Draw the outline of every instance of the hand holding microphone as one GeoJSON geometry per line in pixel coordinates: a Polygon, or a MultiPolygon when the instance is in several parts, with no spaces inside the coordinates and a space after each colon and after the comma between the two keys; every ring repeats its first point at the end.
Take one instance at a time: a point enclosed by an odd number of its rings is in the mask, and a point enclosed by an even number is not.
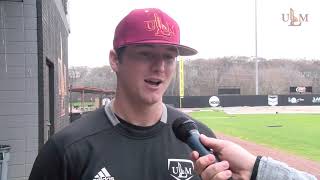
{"type": "Polygon", "coordinates": [[[177,138],[189,145],[192,150],[194,150],[193,155],[193,159],[195,162],[195,169],[197,173],[201,175],[202,179],[229,179],[231,180],[232,172],[228,169],[230,164],[226,161],[221,161],[219,157],[215,151],[211,152],[207,147],[212,147],[208,146],[204,146],[200,141],[200,134],[194,121],[191,120],[184,117],[182,117],[175,120],[172,126],[174,132],[177,138]],[[200,154],[200,159],[199,157],[200,154]]]}
{"type": "MultiPolygon", "coordinates": [[[[189,145],[191,149],[198,152],[200,156],[203,156],[208,155],[213,153],[200,142],[200,134],[196,125],[195,122],[185,117],[180,117],[173,122],[172,128],[177,138],[189,145]]],[[[217,155],[215,155],[216,160],[219,161],[220,161],[217,155]]]]}
{"type": "Polygon", "coordinates": [[[271,158],[267,157],[255,156],[240,146],[230,141],[211,138],[204,135],[199,135],[195,122],[183,117],[184,118],[179,118],[174,122],[172,127],[176,137],[189,145],[194,150],[192,153],[192,159],[195,163],[195,171],[201,176],[202,180],[220,180],[231,179],[231,174],[233,180],[248,180],[260,178],[274,180],[282,179],[285,177],[294,177],[294,179],[305,180],[313,180],[317,179],[314,175],[301,171],[295,169],[282,162],[274,160],[271,158]],[[263,161],[263,167],[259,168],[260,160],[263,161]],[[209,152],[209,147],[213,151],[209,152]],[[259,171],[260,176],[257,175],[259,171]]]}
{"type": "MultiPolygon", "coordinates": [[[[232,171],[232,176],[233,180],[241,180],[245,179],[249,180],[252,174],[253,167],[257,157],[252,154],[240,146],[234,143],[229,141],[212,138],[210,138],[204,135],[200,135],[200,140],[203,144],[205,146],[210,148],[214,151],[219,154],[220,159],[228,162],[230,166],[230,170],[232,171]]],[[[199,158],[199,157],[198,153],[194,152],[192,154],[192,160],[195,161],[195,165],[199,170],[200,168],[200,173],[209,173],[210,171],[205,162],[206,160],[199,158]]]]}

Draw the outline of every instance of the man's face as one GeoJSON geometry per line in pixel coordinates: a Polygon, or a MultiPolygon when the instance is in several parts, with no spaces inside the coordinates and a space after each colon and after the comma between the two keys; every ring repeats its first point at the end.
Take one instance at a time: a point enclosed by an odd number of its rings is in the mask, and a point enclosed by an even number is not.
{"type": "Polygon", "coordinates": [[[178,54],[177,49],[171,46],[149,45],[132,45],[127,47],[123,52],[120,62],[115,70],[117,74],[118,81],[118,91],[124,95],[131,100],[133,100],[136,102],[147,104],[153,104],[162,101],[162,97],[164,93],[169,85],[176,68],[176,58],[178,54]]]}

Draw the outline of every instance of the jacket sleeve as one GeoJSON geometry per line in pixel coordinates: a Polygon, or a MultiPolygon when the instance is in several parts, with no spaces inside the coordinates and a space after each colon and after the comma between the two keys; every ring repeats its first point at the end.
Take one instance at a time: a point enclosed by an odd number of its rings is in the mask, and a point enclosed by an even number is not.
{"type": "Polygon", "coordinates": [[[297,170],[291,167],[290,168],[287,164],[271,159],[273,158],[267,157],[262,157],[259,164],[256,180],[284,180],[282,179],[291,180],[316,180],[318,179],[314,176],[305,172],[297,170]]]}
{"type": "Polygon", "coordinates": [[[33,165],[30,176],[29,175],[29,180],[64,180],[63,174],[63,162],[61,156],[60,156],[57,148],[56,145],[52,139],[50,139],[42,148],[39,153],[33,165]]]}

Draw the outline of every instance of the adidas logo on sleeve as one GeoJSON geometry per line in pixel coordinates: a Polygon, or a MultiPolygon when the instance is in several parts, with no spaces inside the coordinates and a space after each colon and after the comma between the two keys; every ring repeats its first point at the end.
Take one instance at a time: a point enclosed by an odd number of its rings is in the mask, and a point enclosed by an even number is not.
{"type": "Polygon", "coordinates": [[[106,169],[105,167],[101,169],[98,173],[93,179],[94,180],[114,180],[114,176],[113,178],[106,169]]]}

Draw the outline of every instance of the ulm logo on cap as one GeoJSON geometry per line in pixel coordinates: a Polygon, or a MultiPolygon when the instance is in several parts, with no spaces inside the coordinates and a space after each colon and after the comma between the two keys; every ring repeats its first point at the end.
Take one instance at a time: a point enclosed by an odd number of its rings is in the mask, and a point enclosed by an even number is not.
{"type": "Polygon", "coordinates": [[[154,19],[148,21],[144,21],[146,25],[146,29],[149,31],[155,31],[155,36],[163,36],[170,37],[176,34],[174,32],[174,28],[173,24],[171,27],[167,22],[164,24],[163,24],[161,19],[157,13],[154,13],[154,19]]]}

